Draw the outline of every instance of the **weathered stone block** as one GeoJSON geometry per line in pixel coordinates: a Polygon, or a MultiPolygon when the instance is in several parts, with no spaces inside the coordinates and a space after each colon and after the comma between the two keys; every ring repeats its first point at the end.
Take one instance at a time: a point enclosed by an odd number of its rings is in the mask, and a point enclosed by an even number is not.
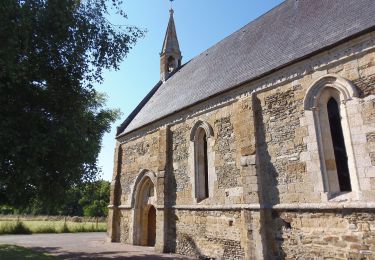
{"type": "Polygon", "coordinates": [[[292,163],[287,165],[287,171],[293,173],[304,173],[306,170],[306,164],[304,163],[292,163]]]}
{"type": "Polygon", "coordinates": [[[242,156],[253,155],[257,152],[256,151],[255,145],[248,145],[250,146],[242,147],[241,150],[241,154],[242,156]]]}
{"type": "Polygon", "coordinates": [[[256,156],[254,155],[250,155],[252,156],[242,156],[241,159],[241,166],[245,166],[256,165],[256,156]]]}
{"type": "Polygon", "coordinates": [[[349,235],[344,235],[346,236],[342,236],[342,240],[344,241],[351,242],[359,242],[360,240],[357,236],[349,235]]]}

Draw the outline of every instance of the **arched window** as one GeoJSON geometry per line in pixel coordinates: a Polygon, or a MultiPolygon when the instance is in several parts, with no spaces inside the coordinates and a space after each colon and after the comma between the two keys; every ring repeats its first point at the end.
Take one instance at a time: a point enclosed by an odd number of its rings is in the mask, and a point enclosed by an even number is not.
{"type": "Polygon", "coordinates": [[[211,196],[209,188],[210,178],[209,165],[209,158],[210,150],[209,139],[213,134],[212,128],[208,124],[201,121],[198,121],[193,128],[191,134],[191,140],[194,146],[194,161],[195,197],[198,203],[199,202],[211,196]]]}
{"type": "MultiPolygon", "coordinates": [[[[348,192],[354,190],[358,191],[359,189],[356,171],[354,155],[352,149],[350,132],[346,110],[346,102],[357,96],[356,88],[348,81],[342,78],[332,75],[327,75],[316,81],[308,90],[304,101],[305,111],[305,115],[312,113],[310,127],[314,129],[315,136],[310,136],[317,140],[320,163],[320,168],[322,175],[323,190],[328,193],[335,194],[339,192],[348,192]]],[[[310,146],[314,154],[314,146],[310,146]]]]}
{"type": "Polygon", "coordinates": [[[204,129],[200,127],[197,131],[197,138],[194,143],[195,149],[195,157],[196,179],[196,197],[199,201],[209,197],[208,178],[208,165],[207,142],[207,137],[204,129]]]}
{"type": "Polygon", "coordinates": [[[167,65],[168,72],[171,72],[177,67],[176,64],[175,58],[172,56],[170,56],[169,58],[168,56],[167,65]]]}
{"type": "Polygon", "coordinates": [[[350,174],[349,176],[348,159],[344,139],[341,122],[341,118],[338,103],[332,96],[327,103],[327,107],[330,129],[332,142],[338,179],[339,187],[340,191],[351,191],[350,174]]]}

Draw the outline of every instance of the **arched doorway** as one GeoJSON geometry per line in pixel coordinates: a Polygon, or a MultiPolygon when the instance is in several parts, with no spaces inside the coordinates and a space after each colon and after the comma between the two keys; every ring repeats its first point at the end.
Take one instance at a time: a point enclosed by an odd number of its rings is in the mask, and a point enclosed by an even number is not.
{"type": "Polygon", "coordinates": [[[148,213],[148,225],[147,230],[148,228],[147,245],[150,246],[155,246],[156,232],[156,211],[155,207],[151,205],[149,208],[148,213]]]}
{"type": "Polygon", "coordinates": [[[144,176],[136,187],[136,194],[134,212],[134,224],[133,228],[134,244],[144,246],[155,246],[156,236],[156,220],[157,212],[154,206],[156,204],[156,200],[154,184],[149,176],[144,176]]]}

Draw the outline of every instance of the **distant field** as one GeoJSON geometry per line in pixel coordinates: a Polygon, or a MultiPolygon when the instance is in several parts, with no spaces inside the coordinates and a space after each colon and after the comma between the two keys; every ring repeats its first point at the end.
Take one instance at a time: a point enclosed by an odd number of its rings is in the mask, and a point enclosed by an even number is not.
{"type": "Polygon", "coordinates": [[[105,232],[107,228],[107,223],[103,221],[106,219],[84,218],[77,218],[68,217],[70,218],[58,217],[43,217],[39,216],[35,217],[16,217],[14,218],[1,216],[0,219],[0,234],[20,234],[43,233],[64,233],[87,232],[105,232]],[[61,220],[52,220],[55,219],[60,219],[61,220]]]}

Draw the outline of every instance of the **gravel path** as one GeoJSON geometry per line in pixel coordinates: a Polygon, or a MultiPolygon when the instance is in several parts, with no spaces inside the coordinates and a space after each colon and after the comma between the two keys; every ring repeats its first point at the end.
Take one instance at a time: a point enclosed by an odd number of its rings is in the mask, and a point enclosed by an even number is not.
{"type": "Polygon", "coordinates": [[[145,247],[126,245],[118,243],[111,243],[105,242],[105,233],[101,233],[79,233],[57,234],[46,234],[24,235],[4,235],[0,236],[0,244],[11,244],[26,247],[41,252],[47,253],[58,256],[62,259],[144,259],[191,259],[182,256],[167,254],[161,254],[155,253],[153,247],[145,247]]]}

